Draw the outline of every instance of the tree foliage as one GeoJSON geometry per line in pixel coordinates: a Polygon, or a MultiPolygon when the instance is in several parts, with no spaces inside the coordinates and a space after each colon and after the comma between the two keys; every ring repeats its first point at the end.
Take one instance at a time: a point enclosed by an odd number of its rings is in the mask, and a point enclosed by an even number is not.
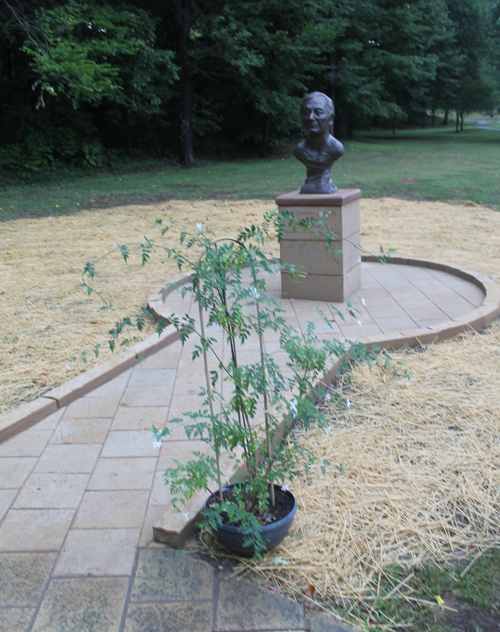
{"type": "Polygon", "coordinates": [[[183,166],[190,167],[197,152],[215,154],[234,151],[265,155],[276,143],[300,133],[299,104],[305,93],[320,89],[331,96],[336,106],[335,134],[343,139],[355,128],[375,124],[396,126],[401,121],[421,121],[427,111],[456,111],[459,119],[472,109],[491,109],[497,105],[498,57],[500,46],[500,2],[496,0],[291,0],[161,0],[131,0],[127,5],[111,0],[0,0],[0,166],[26,170],[44,168],[70,161],[96,165],[119,152],[142,152],[178,155],[183,166]]]}

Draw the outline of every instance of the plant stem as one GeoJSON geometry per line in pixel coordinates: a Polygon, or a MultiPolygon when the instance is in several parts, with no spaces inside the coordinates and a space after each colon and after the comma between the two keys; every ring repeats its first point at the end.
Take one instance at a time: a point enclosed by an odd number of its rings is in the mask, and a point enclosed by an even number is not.
{"type": "MultiPolygon", "coordinates": [[[[215,425],[213,421],[214,417],[213,401],[208,363],[207,352],[205,342],[205,330],[202,303],[199,296],[199,288],[196,288],[197,292],[197,300],[199,308],[200,322],[201,329],[204,364],[205,375],[206,379],[207,393],[211,417],[213,426],[215,425]]],[[[217,440],[217,431],[215,427],[213,427],[214,443],[214,449],[216,457],[217,472],[220,502],[223,503],[223,497],[221,476],[220,469],[220,452],[217,440]]]]}
{"type": "MultiPolygon", "coordinates": [[[[258,302],[256,305],[257,311],[257,317],[259,340],[262,371],[262,391],[264,403],[265,415],[266,446],[267,456],[270,461],[272,458],[272,452],[270,438],[267,392],[265,384],[266,367],[262,331],[260,324],[260,310],[258,302]]],[[[274,485],[272,480],[269,480],[269,492],[271,504],[275,508],[275,498],[274,485]]],[[[254,275],[254,283],[256,283],[256,278],[254,275]]]]}

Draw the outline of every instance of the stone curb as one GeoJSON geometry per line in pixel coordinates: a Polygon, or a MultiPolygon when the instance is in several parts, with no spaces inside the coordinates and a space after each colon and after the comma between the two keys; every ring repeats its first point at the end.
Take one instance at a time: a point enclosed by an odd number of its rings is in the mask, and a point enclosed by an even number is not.
{"type": "Polygon", "coordinates": [[[97,366],[48,391],[36,399],[1,417],[0,418],[0,443],[20,432],[27,429],[54,412],[109,381],[121,373],[138,364],[138,358],[146,358],[170,344],[179,338],[179,332],[171,325],[164,329],[161,335],[155,334],[127,349],[97,366]]]}
{"type": "Polygon", "coordinates": [[[15,410],[5,415],[0,418],[0,443],[21,432],[27,429],[59,409],[56,401],[40,397],[32,401],[21,406],[15,410]]]}
{"type": "MultiPolygon", "coordinates": [[[[406,346],[413,346],[430,344],[452,338],[461,333],[474,330],[479,331],[485,328],[500,315],[500,287],[492,280],[486,276],[462,266],[430,259],[407,257],[391,257],[389,263],[416,266],[443,271],[462,278],[476,285],[486,294],[483,304],[478,308],[459,318],[434,325],[430,327],[404,330],[384,336],[373,336],[360,339],[369,348],[378,347],[382,349],[391,349],[396,350],[406,346]]],[[[379,262],[380,258],[373,255],[362,255],[362,262],[379,262]]]]}
{"type": "MultiPolygon", "coordinates": [[[[0,443],[37,423],[57,410],[98,387],[137,364],[137,355],[146,358],[180,338],[174,326],[168,325],[159,338],[156,333],[135,345],[133,349],[128,349],[86,372],[51,390],[34,400],[0,418],[0,443]]],[[[458,265],[453,265],[434,260],[418,258],[391,257],[389,263],[420,266],[444,271],[461,277],[475,284],[485,292],[485,299],[482,306],[461,318],[424,329],[406,330],[384,336],[372,336],[360,340],[369,348],[394,349],[446,340],[466,331],[483,329],[500,315],[500,289],[495,282],[484,275],[458,265]]],[[[175,520],[168,511],[154,526],[154,533],[158,540],[179,546],[194,531],[197,519],[199,519],[205,496],[199,494],[186,507],[187,516],[175,513],[175,520]],[[167,517],[173,522],[170,526],[166,524],[167,517]]],[[[156,291],[149,299],[149,309],[156,317],[165,318],[172,311],[165,311],[164,300],[172,290],[188,281],[189,273],[176,275],[168,287],[156,291]]],[[[338,363],[332,363],[328,378],[333,379],[339,367],[338,363]]],[[[362,260],[366,262],[378,262],[379,258],[372,255],[363,255],[362,260]]],[[[233,470],[227,478],[235,475],[233,470]]]]}
{"type": "MultiPolygon", "coordinates": [[[[483,329],[500,315],[500,289],[495,282],[483,275],[462,266],[449,264],[435,260],[419,258],[391,257],[389,263],[417,266],[444,271],[470,281],[484,291],[485,299],[482,306],[463,317],[427,328],[406,330],[384,336],[375,336],[362,338],[358,341],[366,344],[367,348],[391,349],[396,350],[408,346],[417,346],[452,338],[457,335],[466,331],[483,329]]],[[[206,492],[199,492],[184,506],[185,514],[180,513],[171,508],[154,523],[153,530],[155,539],[174,547],[181,547],[187,538],[195,531],[196,525],[202,518],[201,512],[206,498],[206,492]]],[[[189,280],[190,274],[181,274],[174,278],[168,288],[161,287],[149,298],[148,309],[159,318],[167,318],[173,311],[166,308],[165,301],[170,292],[189,280]]],[[[332,363],[324,381],[332,382],[343,360],[339,359],[332,363]]],[[[222,470],[227,479],[234,479],[243,472],[242,466],[236,470],[222,470]]],[[[380,258],[374,255],[362,255],[362,262],[379,262],[380,258]]]]}

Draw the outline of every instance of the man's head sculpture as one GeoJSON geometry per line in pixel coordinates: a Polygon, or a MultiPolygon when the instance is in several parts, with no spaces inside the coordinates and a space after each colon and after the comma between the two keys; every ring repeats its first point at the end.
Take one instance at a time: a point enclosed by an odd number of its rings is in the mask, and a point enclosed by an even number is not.
{"type": "Polygon", "coordinates": [[[334,108],[332,100],[325,94],[318,92],[314,92],[307,95],[304,99],[301,106],[301,118],[303,127],[308,137],[296,146],[294,156],[306,166],[307,174],[307,179],[299,193],[326,194],[338,191],[330,176],[330,170],[333,163],[344,154],[343,145],[332,136],[333,128],[334,108]]]}

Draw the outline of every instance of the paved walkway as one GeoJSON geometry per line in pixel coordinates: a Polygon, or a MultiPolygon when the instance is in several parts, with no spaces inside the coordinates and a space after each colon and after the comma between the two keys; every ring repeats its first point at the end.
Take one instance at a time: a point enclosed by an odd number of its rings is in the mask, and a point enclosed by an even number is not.
{"type": "MultiPolygon", "coordinates": [[[[273,591],[265,590],[249,582],[236,583],[217,570],[187,553],[172,551],[153,541],[153,525],[181,521],[181,526],[191,522],[200,507],[195,503],[180,517],[171,513],[170,497],[161,472],[176,459],[187,459],[193,450],[205,449],[205,444],[187,440],[182,425],[175,425],[160,450],[154,446],[150,426],[162,427],[169,418],[197,408],[197,392],[204,379],[202,365],[191,361],[192,341],[182,348],[178,341],[0,445],[0,632],[133,631],[193,632],[309,629],[302,608],[273,591]]],[[[300,329],[311,319],[318,323],[318,333],[326,337],[368,338],[398,335],[405,329],[423,335],[441,335],[443,322],[463,324],[465,315],[482,305],[485,295],[477,285],[444,271],[410,265],[383,265],[364,263],[362,289],[352,300],[359,313],[343,322],[327,303],[288,300],[283,302],[288,321],[300,329]],[[332,326],[326,326],[317,313],[320,307],[332,326]]],[[[169,296],[169,311],[188,311],[195,308],[179,296],[169,296]]],[[[319,619],[310,625],[315,632],[341,629],[336,621],[319,619]]],[[[282,366],[285,360],[276,340],[266,339],[266,348],[282,366]]],[[[245,359],[252,360],[258,349],[250,343],[245,359]]],[[[279,277],[270,284],[271,293],[279,294],[279,277]]]]}
{"type": "Polygon", "coordinates": [[[469,122],[473,122],[476,124],[476,128],[485,130],[496,131],[500,131],[500,127],[492,127],[492,123],[494,124],[498,122],[497,120],[489,118],[490,119],[484,119],[480,120],[476,119],[465,118],[464,120],[469,122]]]}

